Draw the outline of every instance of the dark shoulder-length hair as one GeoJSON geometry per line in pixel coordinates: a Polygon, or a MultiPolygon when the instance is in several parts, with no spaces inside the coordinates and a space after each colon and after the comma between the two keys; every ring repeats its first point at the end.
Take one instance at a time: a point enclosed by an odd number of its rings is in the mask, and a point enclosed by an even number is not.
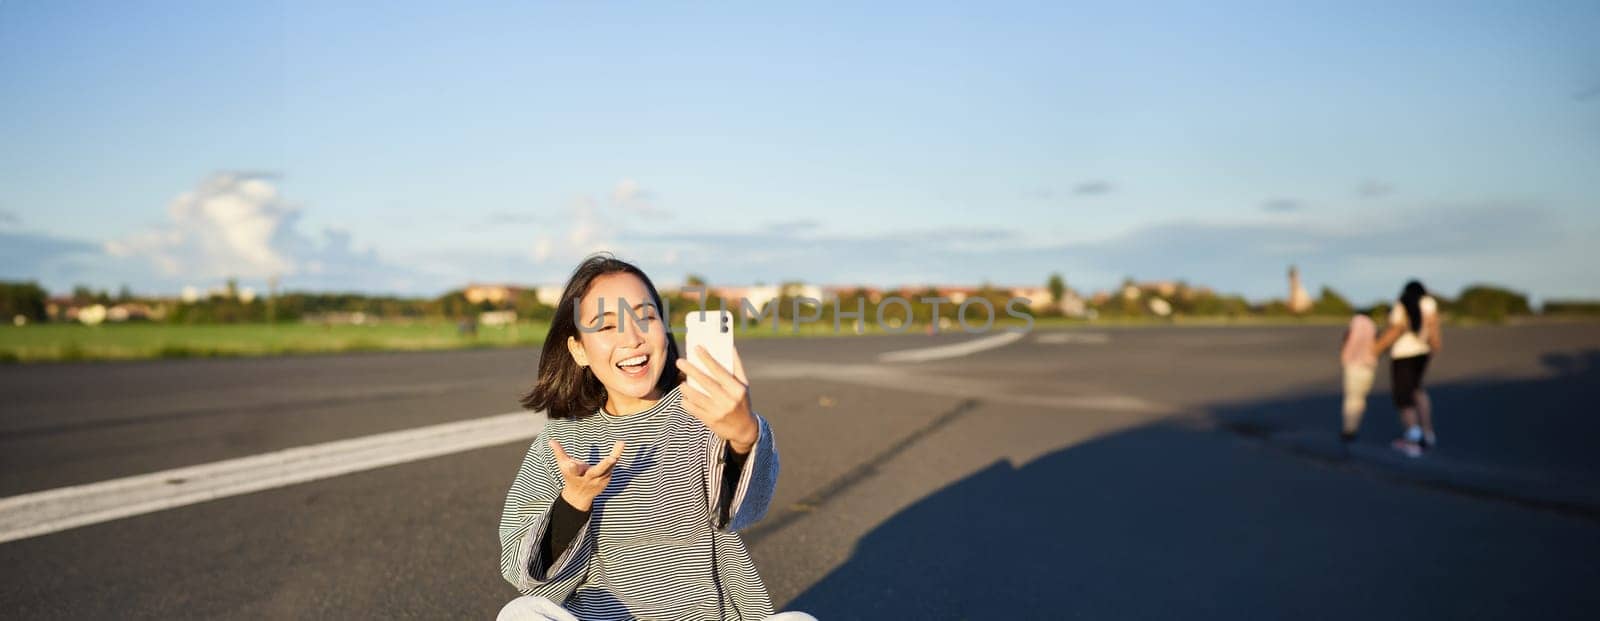
{"type": "Polygon", "coordinates": [[[623,273],[634,275],[644,283],[658,312],[660,328],[666,331],[666,360],[657,387],[663,391],[669,390],[681,380],[677,367],[678,349],[670,328],[671,320],[665,313],[660,295],[647,275],[635,265],[616,258],[609,253],[597,253],[584,259],[575,270],[565,286],[541,350],[535,386],[521,398],[522,407],[532,410],[545,410],[549,418],[577,418],[594,413],[603,405],[607,397],[605,387],[589,368],[580,366],[573,359],[567,347],[568,338],[581,338],[575,317],[582,300],[598,277],[610,274],[623,273]]]}
{"type": "Polygon", "coordinates": [[[1427,293],[1423,285],[1418,280],[1411,280],[1404,286],[1399,300],[1409,321],[1409,328],[1412,332],[1420,334],[1422,329],[1423,315],[1420,302],[1427,293]]]}

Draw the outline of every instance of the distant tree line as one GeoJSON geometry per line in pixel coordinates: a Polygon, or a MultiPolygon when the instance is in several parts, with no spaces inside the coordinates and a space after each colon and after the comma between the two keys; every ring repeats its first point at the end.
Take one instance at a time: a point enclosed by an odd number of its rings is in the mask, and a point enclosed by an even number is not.
{"type": "Polygon", "coordinates": [[[1556,316],[1571,316],[1600,317],[1600,301],[1568,300],[1551,300],[1545,302],[1541,308],[1542,314],[1556,316]]]}
{"type": "MultiPolygon", "coordinates": [[[[292,292],[263,296],[242,295],[231,280],[226,288],[190,302],[133,295],[125,285],[115,293],[77,285],[68,297],[72,306],[134,304],[163,308],[160,321],[188,324],[256,322],[297,322],[340,314],[362,313],[372,318],[389,320],[466,319],[487,311],[514,310],[521,319],[549,320],[555,309],[539,302],[535,289],[519,289],[510,300],[470,302],[462,289],[431,298],[340,293],[292,292]]],[[[1168,284],[1160,291],[1129,278],[1106,298],[1084,304],[1097,315],[1109,317],[1166,316],[1225,317],[1294,315],[1282,299],[1253,303],[1238,295],[1222,294],[1181,282],[1168,284]]],[[[1499,286],[1478,284],[1466,287],[1454,299],[1433,293],[1445,315],[1492,322],[1536,314],[1525,294],[1499,286]]],[[[19,316],[30,322],[50,321],[51,298],[36,282],[0,282],[0,317],[10,320],[19,316]]],[[[833,322],[836,304],[830,299],[817,306],[793,293],[802,290],[801,283],[791,282],[778,288],[784,294],[766,303],[776,305],[763,320],[795,321],[797,311],[808,319],[833,322]]],[[[938,295],[934,288],[874,294],[865,288],[837,295],[839,313],[864,312],[863,321],[873,322],[883,295],[897,293],[913,301],[938,295]]],[[[1382,316],[1390,310],[1387,303],[1361,308],[1330,287],[1322,287],[1307,315],[1340,316],[1360,311],[1382,316]]],[[[1551,300],[1544,303],[1540,315],[1600,317],[1600,300],[1551,300]]],[[[1060,304],[1071,292],[1059,274],[1052,274],[1046,284],[1053,306],[1033,313],[1043,316],[1062,315],[1060,304]]],[[[701,307],[698,300],[683,297],[679,291],[664,291],[676,326],[684,315],[701,307]]],[[[985,284],[974,295],[988,299],[1003,319],[1010,291],[985,284]]],[[[921,325],[933,320],[932,305],[913,303],[911,321],[921,325]]],[[[940,318],[955,319],[960,304],[946,302],[936,310],[940,318]]],[[[715,310],[720,303],[737,312],[739,300],[720,300],[712,295],[706,305],[715,310]]],[[[969,311],[968,321],[983,321],[983,311],[969,311]]],[[[887,317],[902,317],[904,308],[885,309],[887,317]]],[[[703,279],[691,276],[690,285],[705,283],[703,279]]]]}
{"type": "Polygon", "coordinates": [[[47,317],[47,292],[34,282],[0,282],[0,316],[7,320],[20,316],[29,321],[44,321],[47,317]]]}
{"type": "MultiPolygon", "coordinates": [[[[1241,296],[1216,293],[1208,289],[1192,287],[1181,281],[1172,285],[1170,292],[1157,292],[1150,284],[1140,285],[1129,277],[1109,298],[1089,305],[1098,315],[1116,317],[1159,315],[1151,302],[1158,298],[1172,316],[1219,316],[1228,317],[1251,316],[1296,316],[1285,300],[1275,298],[1253,304],[1241,296]]],[[[1452,298],[1433,292],[1442,312],[1451,317],[1494,322],[1536,314],[1525,294],[1494,285],[1476,284],[1464,288],[1458,296],[1452,298]]],[[[1390,301],[1362,308],[1330,287],[1323,287],[1305,316],[1342,316],[1357,312],[1372,313],[1386,319],[1390,301]]],[[[1600,316],[1600,301],[1563,300],[1545,302],[1539,315],[1600,316]]],[[[1054,296],[1060,282],[1053,275],[1047,284],[1054,296]]]]}
{"type": "MultiPolygon", "coordinates": [[[[455,290],[433,298],[372,295],[353,293],[287,292],[273,296],[242,295],[234,282],[230,281],[225,289],[188,302],[173,299],[135,296],[124,286],[116,294],[83,286],[75,287],[65,301],[74,306],[133,304],[162,309],[161,322],[188,324],[262,322],[297,322],[337,313],[363,313],[376,319],[459,319],[473,317],[484,311],[513,310],[523,319],[548,320],[554,309],[539,302],[533,289],[522,290],[512,300],[471,303],[462,290],[455,290]]],[[[35,282],[0,282],[0,316],[8,322],[19,315],[30,322],[50,321],[51,296],[35,282]]]]}
{"type": "Polygon", "coordinates": [[[337,314],[362,313],[371,318],[392,320],[459,319],[474,317],[485,311],[515,310],[521,319],[548,320],[553,314],[553,308],[540,303],[532,290],[526,290],[513,299],[500,302],[481,301],[472,304],[462,290],[454,290],[433,298],[407,297],[341,293],[290,292],[268,297],[257,297],[247,302],[235,296],[213,295],[195,302],[177,304],[166,320],[174,323],[299,322],[337,314]]]}

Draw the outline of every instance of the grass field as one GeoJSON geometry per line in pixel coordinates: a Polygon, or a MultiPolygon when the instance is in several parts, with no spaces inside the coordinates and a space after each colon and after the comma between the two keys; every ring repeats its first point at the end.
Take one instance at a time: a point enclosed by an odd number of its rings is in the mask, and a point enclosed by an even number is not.
{"type": "Polygon", "coordinates": [[[429,323],[358,325],[274,324],[180,325],[137,323],[90,326],[71,324],[40,324],[0,329],[0,360],[20,362],[275,355],[282,354],[392,350],[419,350],[530,345],[541,343],[548,328],[545,324],[524,323],[503,327],[480,327],[476,336],[458,334],[454,323],[429,323]]]}
{"type": "MultiPolygon", "coordinates": [[[[92,326],[63,323],[0,327],[0,362],[31,362],[246,356],[363,351],[401,351],[541,345],[549,328],[548,323],[523,322],[505,327],[479,327],[476,336],[459,334],[455,324],[444,322],[419,322],[364,325],[272,324],[210,324],[194,325],[143,323],[107,324],[92,326]]],[[[737,331],[739,338],[773,338],[822,336],[834,333],[830,322],[804,324],[797,333],[787,322],[774,331],[768,323],[737,331]]]]}
{"type": "MultiPolygon", "coordinates": [[[[395,351],[530,346],[541,344],[549,327],[547,323],[524,322],[504,327],[480,327],[476,336],[459,334],[453,322],[420,322],[365,325],[271,324],[234,324],[184,325],[135,323],[88,326],[76,324],[35,324],[18,327],[0,327],[0,362],[31,362],[244,356],[363,351],[395,351]]],[[[1343,318],[1193,318],[1170,320],[1136,319],[1104,319],[1093,322],[1055,318],[1035,320],[1034,329],[1156,325],[1253,325],[1342,324],[1343,318]]],[[[802,324],[797,332],[787,321],[774,330],[769,322],[736,331],[739,338],[803,338],[853,334],[848,322],[836,334],[831,320],[802,324]]],[[[864,322],[863,334],[886,334],[874,321],[864,322]]],[[[998,322],[991,330],[1022,328],[1021,321],[998,322]]],[[[925,333],[926,325],[914,325],[907,333],[925,333]]],[[[946,332],[960,331],[960,325],[951,324],[941,329],[946,332]]]]}

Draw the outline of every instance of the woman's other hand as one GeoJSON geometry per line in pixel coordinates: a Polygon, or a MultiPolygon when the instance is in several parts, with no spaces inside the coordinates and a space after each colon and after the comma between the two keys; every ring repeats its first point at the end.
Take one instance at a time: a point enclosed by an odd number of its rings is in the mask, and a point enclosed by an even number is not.
{"type": "Polygon", "coordinates": [[[623,452],[624,443],[620,441],[615,443],[610,454],[598,463],[591,465],[569,456],[557,441],[552,438],[547,440],[551,448],[564,481],[564,486],[561,495],[572,507],[582,511],[590,511],[594,499],[609,485],[612,470],[623,452]]]}
{"type": "Polygon", "coordinates": [[[748,454],[759,437],[759,424],[753,413],[749,396],[748,381],[737,350],[733,351],[732,370],[727,369],[718,363],[704,347],[697,347],[693,353],[705,367],[706,371],[685,359],[678,359],[678,367],[700,387],[686,384],[682,392],[684,409],[703,422],[715,435],[728,441],[736,453],[748,454]]]}

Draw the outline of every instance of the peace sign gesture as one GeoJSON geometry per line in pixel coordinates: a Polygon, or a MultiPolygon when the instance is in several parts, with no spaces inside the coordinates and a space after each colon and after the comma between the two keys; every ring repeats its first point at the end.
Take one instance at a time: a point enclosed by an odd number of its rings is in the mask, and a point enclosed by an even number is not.
{"type": "Polygon", "coordinates": [[[595,498],[604,490],[609,483],[612,469],[619,459],[623,451],[624,443],[620,441],[616,442],[611,453],[597,464],[591,465],[569,456],[555,439],[551,438],[546,441],[552,450],[565,485],[560,495],[574,508],[583,511],[589,511],[595,498]]]}
{"type": "Polygon", "coordinates": [[[759,424],[752,410],[746,376],[738,351],[733,349],[732,371],[719,364],[704,347],[697,346],[692,354],[705,366],[707,372],[684,358],[677,361],[678,368],[695,381],[699,388],[686,383],[682,391],[682,402],[685,410],[703,423],[717,436],[729,442],[736,453],[748,454],[759,437],[759,424]]]}

